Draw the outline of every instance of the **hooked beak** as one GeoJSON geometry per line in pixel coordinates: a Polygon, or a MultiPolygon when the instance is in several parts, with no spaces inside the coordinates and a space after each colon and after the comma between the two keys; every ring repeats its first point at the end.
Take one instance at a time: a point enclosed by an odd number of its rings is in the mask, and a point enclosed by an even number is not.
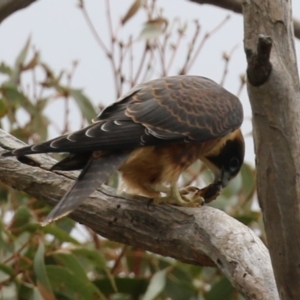
{"type": "Polygon", "coordinates": [[[219,172],[215,174],[215,178],[214,183],[218,183],[222,185],[222,188],[226,187],[228,184],[231,178],[230,173],[225,171],[222,167],[222,170],[219,172]]]}

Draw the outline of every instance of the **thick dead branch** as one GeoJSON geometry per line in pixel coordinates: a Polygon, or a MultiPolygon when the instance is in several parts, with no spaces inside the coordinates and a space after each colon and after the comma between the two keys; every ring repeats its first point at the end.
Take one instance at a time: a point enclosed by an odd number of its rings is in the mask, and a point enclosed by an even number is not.
{"type": "MultiPolygon", "coordinates": [[[[6,18],[15,12],[28,6],[37,0],[0,0],[0,23],[6,18]]],[[[242,0],[188,0],[199,4],[209,4],[223,8],[238,13],[242,13],[242,0]]],[[[296,38],[300,39],[300,21],[295,19],[294,22],[294,33],[296,38]]]]}
{"type": "MultiPolygon", "coordinates": [[[[171,205],[147,206],[149,199],[134,197],[126,199],[115,195],[112,189],[104,187],[100,191],[93,193],[78,210],[71,215],[73,219],[91,228],[101,235],[109,239],[141,248],[166,256],[170,256],[187,263],[199,265],[217,265],[231,281],[234,287],[248,299],[278,299],[277,293],[269,256],[267,249],[261,241],[250,229],[219,210],[207,206],[199,208],[179,208],[171,205]]],[[[68,172],[55,173],[48,171],[54,160],[46,155],[35,155],[30,157],[34,162],[35,167],[21,163],[15,158],[0,157],[0,181],[19,190],[24,191],[50,205],[55,205],[71,183],[74,173],[68,172]]],[[[23,144],[0,129],[0,144],[3,149],[19,147],[23,144]]]]}
{"type": "Polygon", "coordinates": [[[0,23],[6,18],[9,16],[13,13],[28,6],[37,0],[0,0],[0,23]]]}
{"type": "Polygon", "coordinates": [[[261,76],[267,79],[263,85],[255,86],[248,80],[248,92],[252,108],[257,168],[257,184],[259,200],[262,208],[269,249],[279,292],[281,299],[299,299],[300,291],[300,254],[299,250],[300,238],[300,140],[300,120],[299,116],[300,108],[300,92],[297,63],[295,54],[291,10],[291,1],[279,0],[246,0],[244,4],[245,36],[245,53],[257,53],[262,35],[267,36],[272,40],[272,49],[270,59],[272,69],[269,75],[265,76],[263,68],[256,70],[257,76],[261,76]]]}
{"type": "MultiPolygon", "coordinates": [[[[199,4],[208,4],[220,7],[225,9],[230,10],[236,13],[242,13],[242,6],[243,0],[188,0],[199,4]]],[[[296,38],[300,39],[300,21],[296,19],[294,19],[294,34],[296,38]]]]}

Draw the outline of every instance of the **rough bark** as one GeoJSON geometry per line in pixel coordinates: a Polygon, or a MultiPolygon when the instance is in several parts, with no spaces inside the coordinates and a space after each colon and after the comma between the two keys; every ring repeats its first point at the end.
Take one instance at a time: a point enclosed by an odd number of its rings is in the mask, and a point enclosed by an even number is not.
{"type": "Polygon", "coordinates": [[[6,18],[9,16],[13,13],[28,6],[37,0],[0,0],[0,23],[6,18]]]}
{"type": "MultiPolygon", "coordinates": [[[[189,0],[189,1],[200,4],[207,4],[212,5],[229,10],[230,10],[236,13],[242,13],[242,6],[243,0],[189,0]]],[[[300,21],[296,19],[295,18],[293,22],[294,24],[294,34],[296,38],[300,39],[300,21]]]]}
{"type": "MultiPolygon", "coordinates": [[[[116,196],[111,188],[103,187],[100,191],[94,193],[70,216],[75,220],[91,228],[96,232],[109,239],[141,248],[166,256],[170,256],[187,263],[198,265],[218,266],[232,283],[234,287],[248,299],[279,299],[274,279],[268,250],[257,236],[250,229],[219,210],[210,207],[192,208],[181,208],[170,205],[148,206],[149,199],[138,197],[126,198],[116,196]]],[[[65,192],[74,177],[74,172],[65,172],[55,173],[48,171],[55,161],[47,155],[35,155],[30,158],[35,167],[21,163],[15,158],[0,157],[0,181],[19,190],[24,191],[50,205],[55,205],[65,192]]],[[[0,146],[5,149],[20,147],[22,143],[0,129],[0,146]]]]}
{"type": "Polygon", "coordinates": [[[300,185],[300,91],[296,57],[294,46],[291,1],[287,0],[248,0],[244,2],[245,50],[248,62],[248,91],[253,113],[253,124],[257,169],[257,184],[259,201],[262,209],[268,244],[280,297],[287,300],[299,299],[300,289],[300,185]]]}

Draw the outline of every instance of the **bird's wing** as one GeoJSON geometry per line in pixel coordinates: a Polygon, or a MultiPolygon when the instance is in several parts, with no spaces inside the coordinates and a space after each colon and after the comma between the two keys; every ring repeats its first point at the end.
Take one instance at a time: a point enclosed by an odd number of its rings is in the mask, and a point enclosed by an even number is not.
{"type": "Polygon", "coordinates": [[[77,179],[75,182],[64,196],[42,223],[43,227],[44,226],[68,214],[77,208],[89,195],[103,184],[112,174],[115,170],[119,168],[129,155],[129,152],[117,153],[116,152],[105,156],[94,157],[96,155],[92,155],[77,179]]]}
{"type": "Polygon", "coordinates": [[[221,137],[239,128],[243,120],[243,111],[242,106],[238,98],[213,81],[207,78],[199,76],[173,76],[154,80],[137,86],[117,102],[104,109],[94,120],[96,122],[100,121],[121,119],[125,115],[135,122],[143,125],[147,132],[156,137],[167,140],[184,138],[199,142],[221,137]]]}
{"type": "Polygon", "coordinates": [[[94,123],[79,131],[36,145],[14,150],[3,155],[15,155],[20,156],[33,153],[50,152],[68,152],[75,153],[99,150],[112,151],[126,149],[133,149],[140,146],[163,145],[170,143],[193,142],[199,143],[222,137],[240,127],[243,119],[243,110],[239,99],[214,82],[206,78],[198,76],[174,76],[154,80],[136,87],[117,102],[103,110],[101,114],[95,118],[94,123]]]}

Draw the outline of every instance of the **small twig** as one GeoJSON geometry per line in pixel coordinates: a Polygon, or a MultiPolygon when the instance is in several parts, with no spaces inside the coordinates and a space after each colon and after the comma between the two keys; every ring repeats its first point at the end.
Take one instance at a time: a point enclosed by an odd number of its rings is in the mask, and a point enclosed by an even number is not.
{"type": "Polygon", "coordinates": [[[215,28],[205,34],[201,42],[195,52],[193,57],[190,61],[186,68],[185,72],[188,73],[190,69],[194,64],[201,51],[205,44],[208,39],[220,29],[223,27],[226,22],[230,19],[230,15],[227,15],[224,20],[219,23],[215,28]]]}
{"type": "Polygon", "coordinates": [[[141,72],[145,62],[146,56],[150,46],[149,45],[147,41],[145,45],[145,46],[140,62],[139,66],[133,81],[133,85],[136,85],[141,72]]]}
{"type": "Polygon", "coordinates": [[[228,73],[228,69],[229,63],[235,50],[237,49],[238,45],[235,45],[232,49],[229,54],[225,53],[223,53],[223,58],[225,62],[222,78],[220,82],[220,85],[223,86],[225,82],[226,77],[228,73]]]}
{"type": "Polygon", "coordinates": [[[166,76],[166,72],[165,59],[165,46],[160,44],[158,38],[157,41],[157,49],[159,50],[158,52],[160,60],[160,64],[162,71],[161,77],[162,76],[166,76]]]}
{"type": "Polygon", "coordinates": [[[111,45],[110,55],[109,60],[110,60],[114,76],[115,85],[116,91],[116,95],[118,99],[121,95],[121,87],[122,83],[121,82],[121,78],[120,74],[117,70],[117,68],[115,62],[115,45],[116,37],[114,36],[112,22],[111,14],[110,9],[110,5],[109,0],[106,0],[106,12],[109,30],[111,45]]]}
{"type": "Polygon", "coordinates": [[[33,69],[32,67],[32,78],[33,94],[32,94],[34,101],[35,99],[35,102],[36,104],[38,99],[37,94],[38,94],[37,89],[36,71],[36,70],[35,66],[33,69]]]}
{"type": "Polygon", "coordinates": [[[64,134],[68,132],[69,130],[69,116],[70,112],[69,103],[69,97],[70,96],[66,95],[64,97],[64,126],[62,132],[62,134],[64,134]]]}
{"type": "Polygon", "coordinates": [[[241,74],[240,77],[240,85],[236,95],[238,96],[236,97],[240,97],[244,87],[246,84],[246,76],[245,74],[241,74]]]}
{"type": "Polygon", "coordinates": [[[108,22],[109,32],[111,39],[111,46],[113,47],[115,39],[115,37],[113,31],[112,21],[111,16],[109,0],[106,0],[106,13],[108,22]]]}
{"type": "Polygon", "coordinates": [[[21,247],[10,256],[0,263],[5,264],[6,264],[13,259],[15,259],[15,258],[20,256],[20,254],[31,242],[31,240],[28,240],[28,241],[24,243],[21,247]]]}
{"type": "Polygon", "coordinates": [[[142,81],[140,82],[145,82],[148,78],[148,76],[150,72],[151,69],[152,71],[152,62],[154,57],[154,53],[153,49],[150,48],[150,54],[148,64],[145,70],[144,76],[142,77],[142,81]]]}
{"type": "Polygon", "coordinates": [[[136,248],[134,252],[134,256],[133,271],[136,277],[140,276],[141,260],[142,255],[146,252],[145,251],[139,248],[136,248]]]}
{"type": "Polygon", "coordinates": [[[93,24],[86,10],[84,3],[84,1],[82,1],[82,5],[79,6],[81,9],[85,19],[94,37],[98,43],[99,45],[107,56],[109,59],[111,56],[111,54],[108,49],[105,45],[98,33],[93,24]]]}
{"type": "Polygon", "coordinates": [[[133,49],[132,42],[133,40],[131,35],[129,38],[129,43],[127,47],[129,48],[130,55],[129,62],[129,76],[130,86],[132,87],[134,86],[133,71],[133,49]]]}
{"type": "MultiPolygon", "coordinates": [[[[69,124],[70,106],[70,100],[69,93],[64,93],[64,106],[65,104],[64,111],[64,126],[62,132],[62,134],[67,133],[69,130],[69,124]]],[[[76,69],[77,65],[77,61],[74,61],[70,72],[68,73],[67,74],[67,88],[68,90],[71,86],[72,79],[76,69]]]]}
{"type": "Polygon", "coordinates": [[[152,0],[151,4],[149,7],[148,4],[146,0],[145,7],[147,12],[147,16],[149,20],[152,19],[155,7],[156,0],[152,0]]]}
{"type": "Polygon", "coordinates": [[[114,275],[115,275],[116,272],[120,264],[121,260],[124,256],[126,253],[128,249],[128,246],[126,245],[125,244],[122,248],[122,250],[120,254],[117,259],[116,259],[114,264],[111,270],[111,274],[114,275]]]}
{"type": "Polygon", "coordinates": [[[163,39],[162,44],[159,43],[159,39],[157,39],[158,44],[158,48],[160,49],[161,62],[162,72],[162,76],[167,76],[168,72],[167,73],[166,60],[166,49],[168,44],[168,40],[169,40],[171,34],[172,26],[171,26],[170,30],[165,32],[163,39]]]}
{"type": "Polygon", "coordinates": [[[189,62],[191,58],[191,56],[193,52],[198,36],[199,38],[200,32],[200,27],[201,29],[199,22],[196,20],[195,19],[196,29],[194,35],[190,44],[189,43],[188,52],[186,58],[186,60],[182,68],[181,69],[180,74],[182,75],[186,74],[186,69],[189,62]]]}
{"type": "Polygon", "coordinates": [[[179,28],[178,30],[178,37],[176,43],[173,48],[172,47],[173,52],[170,59],[166,69],[166,73],[169,74],[170,70],[175,58],[181,42],[182,41],[183,33],[179,28]]]}

